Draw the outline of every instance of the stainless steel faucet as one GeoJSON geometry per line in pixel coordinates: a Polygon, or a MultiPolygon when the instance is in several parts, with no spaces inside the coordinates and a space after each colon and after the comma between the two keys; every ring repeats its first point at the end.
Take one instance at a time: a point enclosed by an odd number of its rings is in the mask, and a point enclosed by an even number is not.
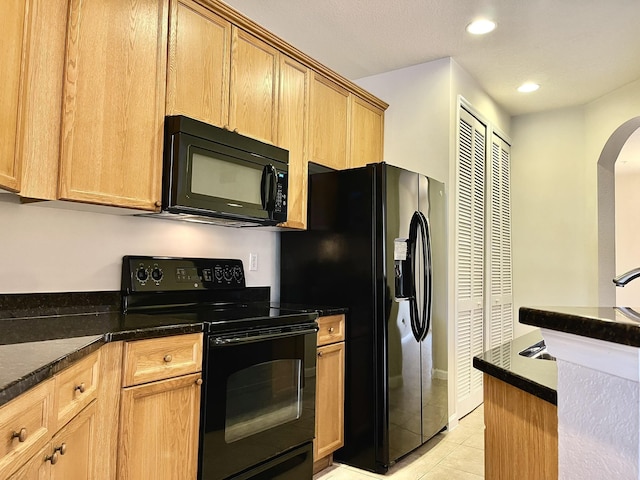
{"type": "Polygon", "coordinates": [[[636,278],[640,276],[640,267],[634,269],[620,275],[613,279],[614,284],[619,287],[624,287],[628,283],[636,278]]]}

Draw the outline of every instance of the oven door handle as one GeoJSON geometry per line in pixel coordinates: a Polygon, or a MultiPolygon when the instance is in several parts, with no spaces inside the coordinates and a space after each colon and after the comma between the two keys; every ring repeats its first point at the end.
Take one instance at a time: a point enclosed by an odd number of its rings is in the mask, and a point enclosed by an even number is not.
{"type": "Polygon", "coordinates": [[[250,335],[245,337],[231,336],[227,337],[219,336],[212,336],[209,341],[211,346],[216,347],[250,343],[269,340],[304,335],[317,333],[319,327],[315,326],[306,329],[302,329],[293,331],[289,331],[274,333],[250,335]]]}

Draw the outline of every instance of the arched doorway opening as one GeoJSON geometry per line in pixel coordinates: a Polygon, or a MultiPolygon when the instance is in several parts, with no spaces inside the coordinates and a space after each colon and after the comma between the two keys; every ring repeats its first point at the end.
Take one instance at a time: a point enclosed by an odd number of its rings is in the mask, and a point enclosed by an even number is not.
{"type": "Polygon", "coordinates": [[[616,288],[611,281],[616,275],[616,268],[616,193],[615,182],[616,162],[627,142],[640,128],[640,116],[627,120],[613,132],[602,151],[598,161],[598,233],[599,301],[600,305],[616,306],[616,288]]]}

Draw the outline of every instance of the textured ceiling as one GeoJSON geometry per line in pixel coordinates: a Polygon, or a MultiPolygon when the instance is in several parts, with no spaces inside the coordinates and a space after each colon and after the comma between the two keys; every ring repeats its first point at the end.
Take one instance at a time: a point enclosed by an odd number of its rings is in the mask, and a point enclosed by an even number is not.
{"type": "Polygon", "coordinates": [[[476,79],[488,94],[512,115],[583,104],[640,78],[640,0],[224,0],[229,5],[340,74],[352,80],[450,56],[476,79]],[[482,37],[471,36],[463,30],[470,21],[479,16],[490,16],[499,26],[494,32],[482,37]],[[526,80],[541,83],[541,90],[531,94],[519,94],[515,88],[526,80]]]}

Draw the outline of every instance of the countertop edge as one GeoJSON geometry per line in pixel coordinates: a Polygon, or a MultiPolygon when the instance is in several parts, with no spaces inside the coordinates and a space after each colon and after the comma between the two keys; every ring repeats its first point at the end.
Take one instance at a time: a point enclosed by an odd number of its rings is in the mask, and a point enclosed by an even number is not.
{"type": "Polygon", "coordinates": [[[137,340],[192,333],[199,333],[204,331],[204,323],[187,324],[180,324],[119,332],[108,332],[102,335],[98,335],[94,340],[78,348],[73,349],[58,358],[39,367],[31,372],[0,388],[0,407],[21,395],[31,388],[48,379],[77,361],[94,352],[107,343],[119,341],[137,340]]]}
{"type": "Polygon", "coordinates": [[[640,329],[636,323],[623,323],[600,319],[593,315],[582,314],[576,309],[575,313],[570,313],[552,310],[553,307],[543,308],[519,307],[519,321],[524,324],[557,331],[634,347],[640,347],[640,329]]]}
{"type": "MultiPolygon", "coordinates": [[[[547,402],[557,406],[557,391],[536,382],[494,365],[478,357],[473,357],[473,367],[493,377],[539,398],[547,402]]],[[[534,360],[537,361],[547,361],[545,360],[534,360]]]]}

